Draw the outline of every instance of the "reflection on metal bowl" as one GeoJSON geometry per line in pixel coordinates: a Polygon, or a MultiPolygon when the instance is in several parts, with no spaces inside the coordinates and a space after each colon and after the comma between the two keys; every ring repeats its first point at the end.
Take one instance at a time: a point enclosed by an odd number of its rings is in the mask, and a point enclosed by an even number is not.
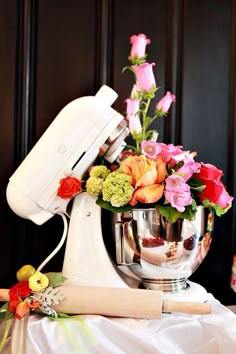
{"type": "Polygon", "coordinates": [[[187,285],[187,280],[202,262],[207,254],[211,244],[214,225],[213,213],[209,209],[199,206],[195,217],[190,220],[184,219],[179,219],[174,223],[168,222],[155,208],[147,209],[135,209],[131,212],[127,213],[114,214],[115,226],[116,261],[122,271],[122,266],[126,266],[137,278],[141,279],[142,283],[146,288],[161,290],[165,292],[177,292],[186,289],[187,285]]]}

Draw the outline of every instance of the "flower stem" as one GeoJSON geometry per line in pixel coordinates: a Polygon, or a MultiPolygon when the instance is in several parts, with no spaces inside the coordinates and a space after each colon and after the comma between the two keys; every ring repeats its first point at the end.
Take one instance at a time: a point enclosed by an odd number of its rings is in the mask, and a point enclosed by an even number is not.
{"type": "Polygon", "coordinates": [[[145,105],[145,106],[143,110],[142,109],[143,121],[142,138],[142,140],[145,140],[146,138],[146,131],[148,124],[147,118],[147,114],[150,104],[151,100],[149,97],[145,103],[144,101],[145,105]]]}

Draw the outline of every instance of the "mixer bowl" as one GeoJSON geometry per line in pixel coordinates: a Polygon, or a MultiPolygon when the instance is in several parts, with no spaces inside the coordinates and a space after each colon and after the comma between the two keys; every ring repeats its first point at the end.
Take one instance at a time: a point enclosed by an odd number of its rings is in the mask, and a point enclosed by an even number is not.
{"type": "Polygon", "coordinates": [[[192,220],[180,219],[173,223],[167,221],[155,208],[141,209],[135,209],[131,212],[114,214],[113,217],[116,253],[116,262],[121,271],[127,268],[134,276],[140,280],[144,287],[151,289],[155,289],[167,292],[176,292],[185,289],[188,285],[187,280],[200,265],[206,256],[211,245],[214,226],[214,214],[206,207],[198,206],[196,215],[192,220]]]}

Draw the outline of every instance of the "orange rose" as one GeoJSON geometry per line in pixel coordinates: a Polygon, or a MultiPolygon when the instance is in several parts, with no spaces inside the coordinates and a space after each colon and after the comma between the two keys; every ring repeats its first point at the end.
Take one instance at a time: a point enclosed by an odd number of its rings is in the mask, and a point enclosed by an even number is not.
{"type": "Polygon", "coordinates": [[[154,185],[136,189],[134,193],[133,194],[132,198],[129,203],[131,206],[135,206],[136,205],[138,201],[142,203],[152,203],[156,202],[162,197],[164,190],[164,184],[156,184],[154,185]]]}
{"type": "Polygon", "coordinates": [[[167,171],[166,168],[166,164],[163,160],[161,156],[158,156],[155,160],[156,166],[157,172],[158,170],[157,183],[159,183],[163,182],[166,176],[167,171]]]}
{"type": "Polygon", "coordinates": [[[166,165],[160,156],[156,161],[149,159],[143,155],[139,156],[129,156],[128,158],[121,162],[121,168],[122,172],[131,176],[132,178],[132,183],[135,188],[135,191],[129,204],[135,206],[138,201],[142,203],[153,203],[157,201],[162,197],[164,189],[164,185],[160,183],[164,180],[166,173],[166,165]]]}
{"type": "Polygon", "coordinates": [[[16,308],[15,316],[17,319],[21,319],[30,311],[30,307],[29,303],[25,302],[20,302],[16,308]]]}
{"type": "Polygon", "coordinates": [[[31,309],[35,309],[39,307],[39,302],[35,301],[31,302],[33,303],[25,302],[20,302],[16,308],[15,315],[16,318],[18,319],[22,319],[30,310],[31,309]]]}
{"type": "Polygon", "coordinates": [[[156,162],[147,158],[143,155],[138,156],[129,156],[128,158],[121,162],[121,168],[122,172],[127,174],[132,177],[132,182],[133,186],[137,188],[140,187],[144,187],[159,183],[163,181],[166,173],[166,165],[160,157],[156,162]]]}
{"type": "Polygon", "coordinates": [[[58,188],[57,195],[62,198],[65,199],[70,199],[76,195],[76,194],[81,192],[82,190],[82,181],[81,181],[74,177],[69,176],[60,180],[60,187],[58,188]]]}

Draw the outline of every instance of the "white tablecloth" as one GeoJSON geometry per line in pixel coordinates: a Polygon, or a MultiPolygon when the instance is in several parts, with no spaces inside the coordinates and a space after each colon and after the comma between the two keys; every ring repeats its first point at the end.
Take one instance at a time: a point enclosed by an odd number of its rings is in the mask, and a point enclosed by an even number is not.
{"type": "MultiPolygon", "coordinates": [[[[236,315],[226,307],[209,294],[209,301],[212,305],[212,313],[209,315],[189,315],[177,313],[167,314],[163,314],[162,319],[148,319],[114,318],[95,315],[86,315],[76,316],[77,320],[72,318],[58,321],[54,321],[46,317],[42,317],[35,315],[30,316],[26,330],[24,354],[49,354],[53,353],[62,354],[86,353],[97,354],[173,354],[236,354],[236,315]]],[[[13,331],[11,342],[12,354],[21,354],[19,346],[19,340],[17,331],[13,331]]]]}

